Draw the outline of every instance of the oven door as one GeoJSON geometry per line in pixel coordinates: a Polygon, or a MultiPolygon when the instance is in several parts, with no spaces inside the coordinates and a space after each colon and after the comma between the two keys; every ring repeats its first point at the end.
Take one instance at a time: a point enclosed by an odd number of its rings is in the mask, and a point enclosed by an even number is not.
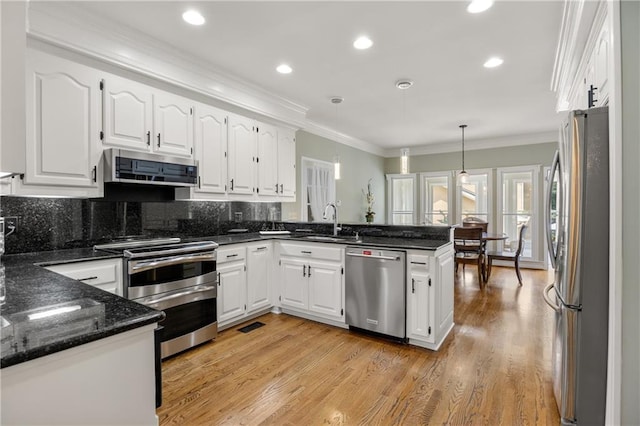
{"type": "Polygon", "coordinates": [[[165,358],[188,348],[215,338],[217,334],[217,308],[216,303],[217,289],[215,285],[201,285],[137,299],[135,301],[149,307],[164,311],[166,317],[159,323],[162,327],[161,338],[161,357],[165,358]]]}
{"type": "Polygon", "coordinates": [[[202,285],[214,285],[216,280],[216,253],[212,251],[198,253],[193,253],[141,259],[130,259],[127,264],[127,298],[134,299],[164,293],[179,289],[202,285]]]}

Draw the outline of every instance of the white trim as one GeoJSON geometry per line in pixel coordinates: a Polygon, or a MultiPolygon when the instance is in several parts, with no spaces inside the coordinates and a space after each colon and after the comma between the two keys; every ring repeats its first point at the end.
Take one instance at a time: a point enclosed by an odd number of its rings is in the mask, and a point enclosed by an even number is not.
{"type": "MultiPolygon", "coordinates": [[[[302,222],[308,222],[307,206],[308,206],[306,199],[307,199],[307,180],[305,171],[310,163],[315,163],[319,165],[324,166],[333,171],[334,167],[333,163],[308,157],[301,156],[301,186],[300,193],[302,197],[300,200],[300,205],[301,213],[300,217],[302,222]]],[[[333,190],[334,196],[336,196],[336,182],[334,177],[333,182],[334,187],[333,190]]],[[[332,178],[334,173],[331,173],[332,178]]]]}
{"type": "MultiPolygon", "coordinates": [[[[455,180],[453,175],[453,171],[444,171],[442,172],[423,172],[419,174],[418,209],[418,217],[416,223],[426,225],[425,217],[427,209],[426,208],[426,197],[425,178],[431,178],[446,177],[447,181],[447,199],[448,207],[447,218],[448,222],[447,225],[450,226],[454,224],[455,210],[455,197],[452,188],[455,184],[455,180]]],[[[435,224],[430,225],[439,226],[435,224]]]]}
{"type": "Polygon", "coordinates": [[[182,51],[169,47],[142,33],[113,21],[89,12],[77,3],[39,2],[41,3],[29,3],[28,27],[27,34],[31,39],[38,40],[129,70],[196,92],[237,107],[286,123],[297,128],[304,127],[307,108],[257,86],[218,71],[213,72],[214,65],[186,54],[182,51]]]}
{"type": "MultiPolygon", "coordinates": [[[[301,129],[305,131],[331,140],[378,156],[385,156],[385,149],[366,141],[355,138],[322,125],[306,119],[306,123],[301,129]]],[[[398,152],[396,148],[396,157],[398,152]]]]}
{"type": "MultiPolygon", "coordinates": [[[[470,177],[474,175],[487,175],[487,221],[489,225],[488,231],[490,232],[498,225],[493,222],[495,218],[493,210],[494,200],[493,195],[494,197],[494,168],[485,168],[483,169],[472,169],[467,171],[470,177]]],[[[462,223],[462,207],[460,202],[461,188],[456,181],[454,194],[455,202],[455,223],[462,223]]]]}
{"type": "Polygon", "coordinates": [[[416,225],[418,218],[418,202],[419,198],[417,194],[417,176],[414,172],[410,174],[386,174],[387,192],[386,224],[393,224],[392,215],[393,217],[393,188],[392,181],[395,179],[413,179],[413,224],[416,225]]]}
{"type": "MultiPolygon", "coordinates": [[[[493,138],[473,140],[469,141],[465,140],[465,152],[467,151],[517,146],[557,142],[558,136],[557,131],[545,132],[505,136],[493,138]]],[[[411,156],[455,152],[460,152],[459,141],[444,142],[429,144],[417,147],[413,146],[409,147],[411,156]]],[[[384,156],[387,158],[399,157],[399,148],[384,149],[384,156]]]]}

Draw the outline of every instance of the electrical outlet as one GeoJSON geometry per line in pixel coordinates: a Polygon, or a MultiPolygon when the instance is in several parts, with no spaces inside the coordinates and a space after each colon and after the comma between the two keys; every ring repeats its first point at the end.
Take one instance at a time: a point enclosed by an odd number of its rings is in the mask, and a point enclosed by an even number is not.
{"type": "Polygon", "coordinates": [[[18,218],[19,217],[15,216],[4,217],[4,235],[7,236],[13,233],[17,232],[18,228],[18,218]]]}

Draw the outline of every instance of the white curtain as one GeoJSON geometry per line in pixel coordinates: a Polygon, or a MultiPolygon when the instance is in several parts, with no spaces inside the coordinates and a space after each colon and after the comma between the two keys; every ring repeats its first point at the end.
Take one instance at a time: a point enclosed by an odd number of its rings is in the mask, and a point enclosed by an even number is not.
{"type": "Polygon", "coordinates": [[[325,206],[330,202],[334,201],[335,195],[333,172],[332,168],[328,168],[323,164],[314,164],[307,169],[308,177],[308,183],[307,187],[309,203],[312,217],[307,219],[315,221],[321,221],[325,206]]]}

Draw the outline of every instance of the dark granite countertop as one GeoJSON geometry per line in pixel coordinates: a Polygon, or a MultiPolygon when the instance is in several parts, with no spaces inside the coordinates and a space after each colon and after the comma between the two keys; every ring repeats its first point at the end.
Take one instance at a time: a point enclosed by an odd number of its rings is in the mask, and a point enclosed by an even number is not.
{"type": "MultiPolygon", "coordinates": [[[[5,300],[1,307],[1,318],[11,323],[7,328],[3,320],[1,337],[0,367],[7,367],[156,322],[162,319],[163,313],[45,269],[48,265],[114,258],[121,256],[85,248],[6,255],[1,258],[5,276],[5,300]],[[86,312],[86,318],[80,318],[75,313],[68,316],[74,327],[69,327],[57,320],[40,319],[37,327],[27,331],[32,339],[17,339],[19,331],[24,335],[25,327],[18,321],[28,314],[47,308],[64,308],[81,306],[80,312],[86,312]],[[78,324],[86,324],[85,328],[78,331],[78,324]]],[[[300,242],[384,247],[401,249],[435,250],[451,243],[441,240],[404,237],[362,236],[357,240],[352,236],[341,237],[337,240],[314,241],[313,235],[295,232],[288,235],[262,235],[258,233],[242,233],[182,239],[185,241],[211,240],[222,246],[232,244],[258,241],[285,240],[300,242]]]]}
{"type": "Polygon", "coordinates": [[[160,321],[164,317],[163,313],[48,270],[39,265],[55,264],[86,260],[94,260],[118,257],[112,255],[96,253],[91,249],[73,249],[9,255],[1,257],[4,270],[4,291],[5,299],[1,307],[2,324],[0,360],[0,368],[14,365],[160,321]],[[48,309],[68,310],[69,313],[34,319],[33,314],[41,314],[48,309]],[[26,322],[29,313],[33,317],[26,322]]]}

